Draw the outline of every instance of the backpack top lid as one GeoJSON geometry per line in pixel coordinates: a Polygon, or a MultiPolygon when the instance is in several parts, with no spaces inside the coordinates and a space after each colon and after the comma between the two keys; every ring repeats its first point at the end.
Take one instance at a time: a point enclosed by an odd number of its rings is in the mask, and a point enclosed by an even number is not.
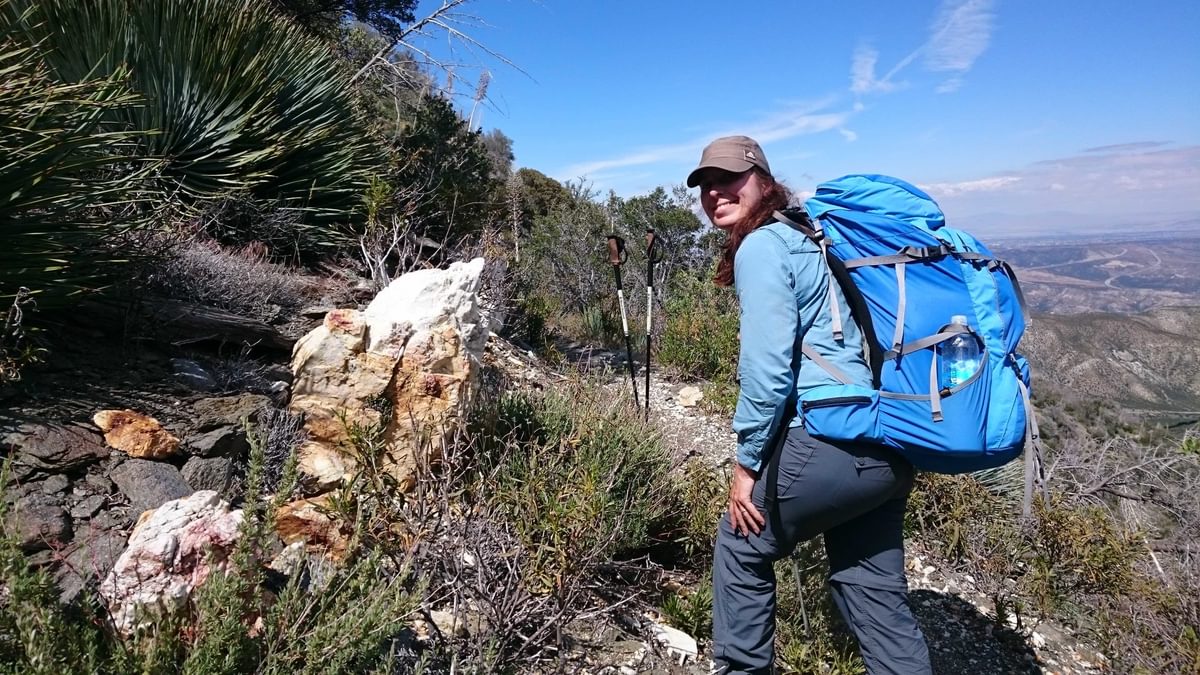
{"type": "Polygon", "coordinates": [[[805,209],[812,218],[819,218],[828,212],[841,209],[870,213],[902,221],[929,230],[940,229],[945,223],[944,215],[932,197],[916,187],[898,178],[876,174],[846,175],[821,184],[817,187],[816,194],[805,202],[805,209]]]}

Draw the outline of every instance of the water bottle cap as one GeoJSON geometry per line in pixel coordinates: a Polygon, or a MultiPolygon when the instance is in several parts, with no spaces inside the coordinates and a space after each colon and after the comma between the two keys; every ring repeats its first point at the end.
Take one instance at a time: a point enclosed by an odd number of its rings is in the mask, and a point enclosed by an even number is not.
{"type": "Polygon", "coordinates": [[[950,323],[957,325],[968,326],[969,324],[967,317],[964,315],[953,315],[951,319],[950,323]]]}

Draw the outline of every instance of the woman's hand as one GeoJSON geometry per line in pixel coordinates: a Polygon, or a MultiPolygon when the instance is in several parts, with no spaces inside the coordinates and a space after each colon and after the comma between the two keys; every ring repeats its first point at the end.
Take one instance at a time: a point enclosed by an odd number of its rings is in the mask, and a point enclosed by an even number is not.
{"type": "Polygon", "coordinates": [[[752,502],[751,495],[757,478],[755,474],[745,467],[735,463],[733,477],[731,482],[729,502],[729,512],[731,524],[735,533],[744,534],[758,534],[765,523],[765,519],[752,502]]]}

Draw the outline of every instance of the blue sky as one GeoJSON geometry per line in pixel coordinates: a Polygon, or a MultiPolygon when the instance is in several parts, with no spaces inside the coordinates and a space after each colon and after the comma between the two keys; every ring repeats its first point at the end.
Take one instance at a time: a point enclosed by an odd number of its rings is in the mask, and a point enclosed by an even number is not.
{"type": "Polygon", "coordinates": [[[561,180],[587,180],[597,189],[630,196],[682,182],[709,139],[731,133],[751,134],[761,142],[776,175],[803,194],[822,181],[853,172],[889,173],[915,183],[935,196],[950,216],[980,220],[1021,214],[1063,224],[1200,215],[1200,0],[1056,0],[800,1],[758,2],[590,0],[473,0],[463,10],[488,24],[467,29],[474,38],[512,62],[512,68],[481,52],[458,52],[456,60],[490,70],[489,106],[475,117],[484,129],[499,128],[513,140],[517,166],[532,167],[561,180]]]}

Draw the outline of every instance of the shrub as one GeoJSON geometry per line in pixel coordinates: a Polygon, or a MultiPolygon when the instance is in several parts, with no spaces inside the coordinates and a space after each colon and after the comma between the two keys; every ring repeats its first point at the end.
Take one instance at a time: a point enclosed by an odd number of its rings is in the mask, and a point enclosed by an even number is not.
{"type": "Polygon", "coordinates": [[[1014,500],[989,491],[971,477],[922,474],[910,499],[909,526],[919,532],[923,541],[936,546],[962,569],[969,572],[995,603],[997,622],[1015,619],[1019,627],[1029,618],[1054,618],[1077,626],[1095,641],[1120,672],[1182,672],[1194,667],[1200,655],[1195,638],[1200,621],[1200,603],[1195,602],[1196,577],[1166,561],[1149,560],[1140,535],[1115,520],[1107,509],[1074,499],[1057,490],[1035,501],[1034,513],[1027,523],[1020,520],[1014,500]]]}
{"type": "Polygon", "coordinates": [[[312,278],[304,276],[294,269],[269,261],[262,250],[254,247],[226,248],[213,241],[202,239],[163,245],[166,250],[145,272],[144,288],[169,298],[211,306],[266,322],[275,321],[284,312],[296,312],[313,298],[316,285],[312,278]]]}
{"type": "Polygon", "coordinates": [[[680,485],[680,501],[681,523],[675,540],[685,560],[693,563],[710,561],[714,550],[717,525],[727,506],[729,483],[729,476],[711,467],[704,460],[694,459],[684,466],[682,478],[676,478],[680,485]]]}
{"type": "Polygon", "coordinates": [[[413,112],[391,147],[390,183],[408,188],[397,196],[397,208],[411,223],[414,234],[431,239],[439,244],[453,243],[465,236],[478,234],[486,223],[491,204],[490,196],[496,186],[490,177],[491,167],[480,131],[471,129],[446,98],[427,94],[413,112]]]}
{"type": "Polygon", "coordinates": [[[127,156],[141,136],[136,132],[103,126],[108,115],[128,113],[142,102],[128,87],[128,72],[118,66],[103,74],[86,73],[71,84],[54,81],[45,64],[47,45],[25,35],[22,21],[34,22],[19,0],[0,0],[0,67],[4,80],[0,93],[0,205],[0,298],[7,306],[23,286],[40,299],[44,309],[65,302],[68,295],[103,285],[105,269],[125,258],[111,253],[99,243],[108,230],[98,225],[105,220],[97,207],[104,204],[111,217],[118,206],[136,198],[142,173],[150,168],[127,165],[127,156]]]}
{"type": "Polygon", "coordinates": [[[1103,598],[1096,610],[1095,630],[1092,634],[1103,647],[1114,671],[1149,675],[1153,673],[1200,673],[1200,573],[1185,567],[1172,572],[1167,578],[1153,578],[1161,572],[1156,569],[1144,569],[1126,593],[1113,597],[1103,598]]]}
{"type": "Polygon", "coordinates": [[[786,672],[809,673],[829,673],[835,675],[858,675],[865,672],[855,639],[844,626],[827,587],[828,567],[822,540],[816,538],[799,544],[792,557],[780,560],[775,566],[777,582],[777,621],[776,650],[778,663],[786,672]]]}
{"type": "MultiPolygon", "coordinates": [[[[560,315],[581,313],[585,308],[599,305],[610,296],[615,304],[615,287],[605,252],[606,236],[610,228],[610,220],[605,208],[593,201],[594,195],[584,186],[568,183],[569,200],[555,202],[555,209],[534,224],[528,240],[522,245],[520,263],[516,265],[516,274],[527,295],[545,298],[560,315]]],[[[622,267],[626,289],[644,288],[645,284],[637,280],[634,264],[622,267]]]]}
{"type": "Polygon", "coordinates": [[[127,63],[130,88],[144,96],[144,105],[113,107],[102,114],[111,127],[139,130],[137,157],[159,159],[164,190],[192,200],[243,190],[261,201],[304,210],[309,218],[291,230],[294,252],[309,257],[328,252],[328,247],[346,242],[346,231],[329,227],[330,223],[352,220],[368,171],[380,161],[367,142],[342,67],[328,49],[262,3],[249,0],[104,0],[82,3],[71,0],[11,0],[10,19],[23,28],[30,42],[45,41],[47,61],[61,82],[80,82],[121,72],[127,63]]]}
{"type": "Polygon", "coordinates": [[[661,363],[674,369],[685,377],[705,379],[723,383],[734,383],[739,345],[738,339],[739,313],[736,297],[731,289],[719,287],[700,275],[689,274],[679,280],[665,310],[665,326],[656,353],[661,363]]]}
{"type": "Polygon", "coordinates": [[[474,489],[502,513],[531,554],[530,583],[545,593],[559,590],[563,584],[589,572],[601,562],[650,547],[675,504],[668,454],[653,433],[638,422],[635,411],[596,388],[578,383],[563,392],[505,394],[488,420],[480,449],[480,473],[483,479],[474,489]]]}
{"type": "Polygon", "coordinates": [[[542,295],[526,295],[518,300],[515,320],[510,323],[513,334],[530,345],[539,348],[544,348],[550,344],[550,332],[549,327],[554,323],[555,311],[553,307],[552,300],[542,295]]]}
{"type": "Polygon", "coordinates": [[[1086,598],[1098,595],[1118,595],[1128,589],[1133,579],[1133,564],[1142,551],[1131,532],[1124,531],[1102,510],[1094,506],[1068,504],[1060,495],[1053,495],[1047,500],[1038,500],[1030,536],[1031,564],[1027,580],[1029,591],[1041,612],[1049,615],[1069,605],[1077,611],[1088,612],[1086,598]]]}
{"type": "Polygon", "coordinates": [[[662,606],[663,615],[671,625],[699,639],[709,638],[712,634],[713,606],[713,589],[710,580],[706,580],[696,588],[684,593],[673,593],[668,595],[662,606]]]}

